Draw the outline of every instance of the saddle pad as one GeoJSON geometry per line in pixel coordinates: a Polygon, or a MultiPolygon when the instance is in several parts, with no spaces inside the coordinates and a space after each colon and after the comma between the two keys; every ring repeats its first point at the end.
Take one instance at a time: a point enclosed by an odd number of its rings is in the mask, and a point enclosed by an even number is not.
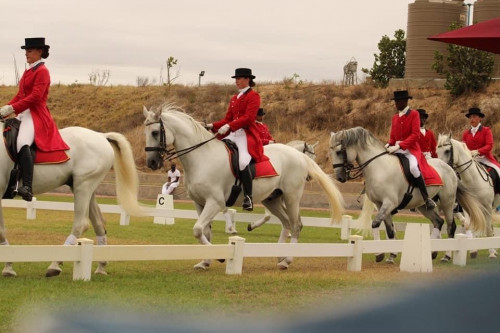
{"type": "Polygon", "coordinates": [[[434,168],[433,166],[429,165],[429,169],[425,170],[427,172],[422,172],[425,184],[428,186],[440,186],[444,185],[442,180],[440,176],[434,168]]]}
{"type": "Polygon", "coordinates": [[[268,161],[264,161],[256,163],[255,164],[255,169],[256,173],[254,178],[262,178],[278,176],[278,174],[269,159],[268,161]]]}
{"type": "Polygon", "coordinates": [[[34,163],[37,164],[54,164],[63,163],[69,160],[70,159],[66,152],[67,151],[59,151],[47,152],[41,151],[37,149],[34,163]]]}

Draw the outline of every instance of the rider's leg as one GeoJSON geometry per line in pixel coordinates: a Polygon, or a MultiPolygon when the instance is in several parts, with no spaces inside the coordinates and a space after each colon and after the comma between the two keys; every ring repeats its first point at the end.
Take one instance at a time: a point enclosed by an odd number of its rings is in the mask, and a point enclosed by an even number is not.
{"type": "Polygon", "coordinates": [[[243,187],[244,197],[243,204],[242,208],[245,210],[252,211],[253,209],[252,194],[252,184],[253,178],[250,170],[250,166],[248,164],[241,172],[241,182],[243,187]]]}
{"type": "Polygon", "coordinates": [[[32,183],[33,177],[34,159],[30,147],[34,141],[34,126],[30,111],[28,110],[20,114],[18,118],[21,122],[17,140],[18,160],[22,174],[23,186],[18,188],[18,192],[25,201],[32,201],[33,194],[32,193],[32,183]]]}

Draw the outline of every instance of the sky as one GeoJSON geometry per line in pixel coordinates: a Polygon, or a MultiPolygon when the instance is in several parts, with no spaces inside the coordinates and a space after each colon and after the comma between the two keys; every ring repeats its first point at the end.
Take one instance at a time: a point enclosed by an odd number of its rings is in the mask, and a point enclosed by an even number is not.
{"type": "Polygon", "coordinates": [[[343,66],[353,58],[358,62],[358,79],[364,78],[361,68],[372,68],[378,43],[385,34],[391,38],[398,29],[406,30],[408,7],[415,0],[307,0],[254,0],[250,1],[206,0],[78,0],[22,0],[0,0],[0,85],[15,85],[15,71],[14,58],[21,75],[25,68],[24,50],[20,49],[25,37],[45,37],[50,49],[50,55],[46,62],[51,74],[52,84],[89,83],[89,77],[97,73],[109,72],[108,85],[136,85],[139,77],[159,84],[161,78],[166,82],[166,62],[169,57],[177,58],[177,63],[171,70],[172,76],[178,76],[174,82],[189,85],[212,83],[232,83],[235,68],[244,67],[251,68],[258,81],[279,82],[296,74],[299,80],[310,82],[341,81],[343,77],[343,66]],[[199,73],[203,70],[205,74],[200,80],[199,73]]]}

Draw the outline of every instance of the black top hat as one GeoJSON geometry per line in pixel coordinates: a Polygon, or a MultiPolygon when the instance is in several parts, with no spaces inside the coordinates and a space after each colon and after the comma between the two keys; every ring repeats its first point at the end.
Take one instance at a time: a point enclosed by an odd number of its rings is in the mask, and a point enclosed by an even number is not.
{"type": "Polygon", "coordinates": [[[428,117],[428,114],[427,114],[425,109],[417,109],[418,113],[419,111],[420,118],[425,119],[429,118],[428,117]]]}
{"type": "Polygon", "coordinates": [[[468,119],[471,115],[477,115],[481,118],[484,118],[485,116],[481,111],[479,108],[474,108],[476,107],[469,109],[467,114],[465,115],[468,119]]]}
{"type": "Polygon", "coordinates": [[[49,49],[50,47],[49,45],[45,45],[45,38],[41,37],[36,37],[38,38],[25,38],[25,45],[20,47],[22,48],[20,49],[29,49],[33,48],[42,49],[44,48],[49,49]]]}
{"type": "Polygon", "coordinates": [[[400,91],[394,91],[394,97],[391,99],[396,101],[399,100],[405,100],[412,99],[412,96],[409,96],[408,92],[407,90],[404,90],[400,91]]]}
{"type": "Polygon", "coordinates": [[[258,111],[257,115],[260,116],[266,115],[265,114],[264,109],[263,108],[259,108],[258,111]]]}
{"type": "Polygon", "coordinates": [[[231,77],[233,78],[242,77],[249,77],[247,78],[255,79],[255,77],[256,76],[252,75],[252,70],[248,68],[237,68],[235,71],[235,75],[231,77]]]}

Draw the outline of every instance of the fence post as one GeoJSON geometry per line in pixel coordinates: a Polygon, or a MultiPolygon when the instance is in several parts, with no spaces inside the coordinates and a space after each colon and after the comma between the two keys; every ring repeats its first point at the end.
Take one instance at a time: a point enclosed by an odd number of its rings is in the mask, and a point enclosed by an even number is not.
{"type": "Polygon", "coordinates": [[[30,220],[35,220],[36,218],[36,197],[33,197],[31,202],[26,202],[27,212],[27,219],[30,220]]]}
{"type": "Polygon", "coordinates": [[[431,254],[430,237],[428,224],[412,223],[408,223],[406,226],[400,265],[400,270],[407,272],[432,272],[432,261],[431,254]]]}
{"type": "Polygon", "coordinates": [[[453,264],[455,265],[462,266],[466,266],[467,252],[466,245],[467,239],[467,235],[463,234],[459,233],[461,234],[455,234],[454,238],[456,239],[457,245],[457,250],[453,251],[453,264]]]}
{"type": "Polygon", "coordinates": [[[79,246],[81,250],[80,260],[74,262],[73,275],[73,280],[79,280],[90,281],[91,277],[92,262],[93,252],[93,241],[89,239],[85,238],[77,239],[77,246],[79,246]]]}
{"type": "Polygon", "coordinates": [[[347,240],[351,234],[351,232],[350,227],[351,229],[352,216],[348,215],[344,215],[342,216],[341,225],[341,240],[347,240]]]}
{"type": "Polygon", "coordinates": [[[350,271],[361,271],[362,265],[362,261],[363,247],[362,245],[363,237],[359,235],[353,235],[349,237],[349,244],[353,244],[353,255],[352,257],[348,257],[347,270],[350,271]]]}
{"type": "MultiPolygon", "coordinates": [[[[174,207],[173,202],[173,197],[172,195],[164,194],[158,194],[157,198],[156,207],[158,209],[168,209],[173,210],[174,207]]],[[[170,217],[154,217],[154,221],[152,221],[156,224],[173,225],[175,222],[174,218],[170,217]]]]}
{"type": "Polygon", "coordinates": [[[121,205],[120,208],[121,211],[120,216],[120,220],[119,225],[123,226],[125,225],[129,225],[130,223],[130,215],[128,215],[125,211],[121,205]]]}
{"type": "Polygon", "coordinates": [[[226,274],[231,275],[241,275],[242,273],[243,259],[243,255],[245,239],[241,237],[237,236],[229,237],[229,244],[234,246],[234,253],[232,258],[228,258],[226,266],[226,274]]]}

